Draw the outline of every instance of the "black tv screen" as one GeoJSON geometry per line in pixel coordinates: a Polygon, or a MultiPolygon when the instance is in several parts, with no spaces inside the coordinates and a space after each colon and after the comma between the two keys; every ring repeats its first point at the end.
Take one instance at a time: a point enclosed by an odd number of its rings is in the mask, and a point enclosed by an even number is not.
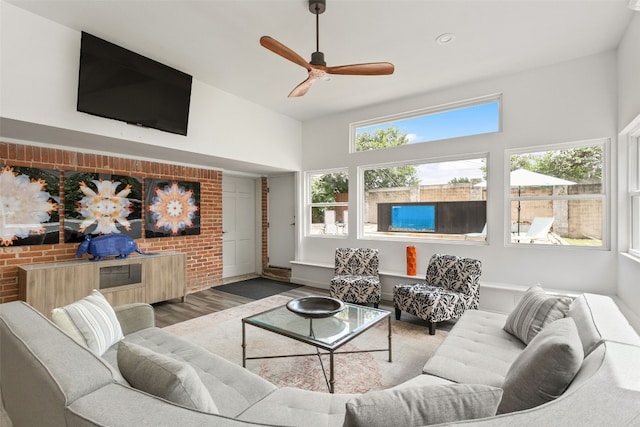
{"type": "Polygon", "coordinates": [[[82,31],[79,76],[77,110],[97,116],[123,121],[128,123],[182,135],[186,135],[188,122],[192,80],[191,76],[180,71],[84,32],[82,31]]]}

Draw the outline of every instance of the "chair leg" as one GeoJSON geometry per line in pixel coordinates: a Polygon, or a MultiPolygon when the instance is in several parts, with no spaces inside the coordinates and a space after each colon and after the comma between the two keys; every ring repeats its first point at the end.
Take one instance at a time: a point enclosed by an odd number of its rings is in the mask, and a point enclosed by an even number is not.
{"type": "Polygon", "coordinates": [[[429,334],[431,335],[435,335],[436,329],[436,322],[427,322],[428,324],[429,330],[429,334]]]}
{"type": "Polygon", "coordinates": [[[395,318],[396,320],[400,320],[401,314],[401,310],[399,308],[395,307],[395,318]]]}
{"type": "Polygon", "coordinates": [[[374,308],[377,308],[375,309],[379,308],[379,303],[374,303],[374,308]]]}

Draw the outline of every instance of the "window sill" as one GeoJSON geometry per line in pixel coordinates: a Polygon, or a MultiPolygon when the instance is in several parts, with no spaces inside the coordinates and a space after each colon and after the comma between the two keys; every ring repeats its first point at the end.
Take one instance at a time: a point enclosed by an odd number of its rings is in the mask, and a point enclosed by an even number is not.
{"type": "MultiPolygon", "coordinates": [[[[390,271],[382,271],[378,271],[380,276],[385,276],[396,277],[405,279],[420,280],[424,280],[424,277],[421,275],[417,275],[413,276],[398,272],[390,271]]],[[[318,262],[298,261],[291,261],[291,264],[312,267],[324,268],[333,270],[336,267],[332,264],[318,262]]]]}
{"type": "Polygon", "coordinates": [[[640,255],[637,255],[633,253],[626,252],[622,252],[619,254],[627,258],[631,261],[640,264],[640,255]]]}

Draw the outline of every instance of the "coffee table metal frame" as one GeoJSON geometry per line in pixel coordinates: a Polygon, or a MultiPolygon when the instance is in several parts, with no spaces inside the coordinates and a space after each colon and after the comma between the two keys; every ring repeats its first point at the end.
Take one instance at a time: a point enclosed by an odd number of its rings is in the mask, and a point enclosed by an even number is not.
{"type": "Polygon", "coordinates": [[[390,312],[383,310],[347,303],[344,310],[330,317],[322,319],[304,319],[287,309],[285,305],[274,308],[242,319],[242,366],[246,368],[246,360],[294,357],[317,356],[321,364],[329,392],[334,393],[335,388],[334,365],[334,354],[345,354],[388,351],[388,361],[392,363],[392,333],[390,312]],[[290,354],[247,357],[247,343],[246,328],[247,324],[290,338],[315,347],[317,353],[290,354]],[[383,349],[370,349],[350,351],[335,351],[386,318],[388,325],[388,347],[383,349]],[[323,322],[330,321],[336,323],[336,318],[346,329],[330,337],[325,338],[316,336],[314,329],[314,324],[321,329],[323,322]],[[328,379],[321,356],[329,354],[329,377],[328,379]],[[303,332],[300,328],[300,321],[307,321],[310,327],[303,332]],[[297,328],[287,327],[287,321],[297,324],[297,328]]]}

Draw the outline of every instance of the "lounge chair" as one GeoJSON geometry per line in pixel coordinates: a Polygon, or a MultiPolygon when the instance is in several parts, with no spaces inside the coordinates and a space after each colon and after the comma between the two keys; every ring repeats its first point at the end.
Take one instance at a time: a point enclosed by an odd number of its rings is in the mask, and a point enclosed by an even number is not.
{"type": "Polygon", "coordinates": [[[324,234],[338,234],[338,228],[336,222],[336,214],[335,210],[328,210],[324,212],[324,234]]]}
{"type": "Polygon", "coordinates": [[[532,222],[530,227],[525,236],[515,236],[513,241],[520,243],[534,243],[537,241],[549,241],[548,235],[552,226],[554,221],[554,217],[535,217],[532,222]]]}
{"type": "Polygon", "coordinates": [[[435,335],[437,323],[460,317],[467,309],[479,309],[479,281],[482,269],[482,262],[476,259],[444,254],[434,254],[429,261],[426,274],[426,283],[404,284],[395,285],[393,291],[393,298],[396,320],[400,320],[401,312],[405,311],[427,321],[430,335],[435,335]]]}
{"type": "Polygon", "coordinates": [[[330,296],[345,302],[357,304],[372,304],[377,309],[381,298],[381,283],[379,277],[379,268],[378,249],[364,248],[337,248],[335,252],[335,275],[330,282],[330,296]]]}

